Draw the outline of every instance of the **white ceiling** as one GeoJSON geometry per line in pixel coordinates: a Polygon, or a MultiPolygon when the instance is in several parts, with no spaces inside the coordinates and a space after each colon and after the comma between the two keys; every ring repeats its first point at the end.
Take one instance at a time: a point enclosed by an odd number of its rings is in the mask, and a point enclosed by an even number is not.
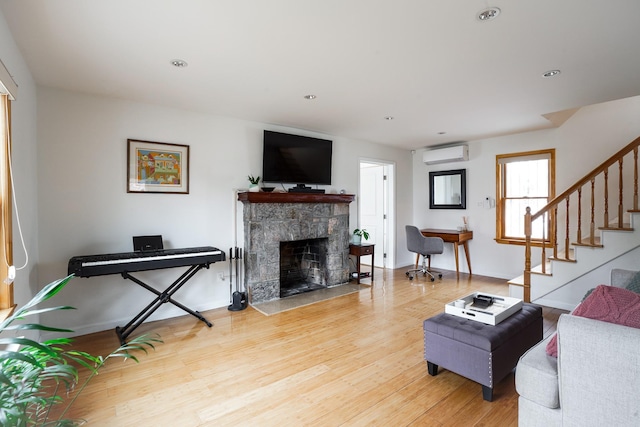
{"type": "Polygon", "coordinates": [[[0,7],[38,85],[211,113],[387,144],[408,149],[545,128],[553,126],[543,115],[640,94],[640,0],[625,0],[419,0],[0,0],[0,7]],[[499,18],[481,23],[475,16],[489,5],[502,9],[499,18]],[[543,79],[541,74],[554,68],[563,71],[558,77],[543,79]],[[174,68],[169,61],[178,58],[189,62],[186,68],[174,68]],[[314,101],[303,99],[308,93],[318,96],[314,101]]]}

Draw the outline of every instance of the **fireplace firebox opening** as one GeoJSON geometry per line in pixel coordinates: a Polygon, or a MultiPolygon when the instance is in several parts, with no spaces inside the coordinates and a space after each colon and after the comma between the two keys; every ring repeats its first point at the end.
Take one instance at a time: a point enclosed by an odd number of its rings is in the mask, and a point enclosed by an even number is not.
{"type": "Polygon", "coordinates": [[[318,238],[314,239],[310,239],[291,241],[280,241],[280,298],[294,295],[319,289],[327,288],[327,252],[328,238],[318,238]]]}

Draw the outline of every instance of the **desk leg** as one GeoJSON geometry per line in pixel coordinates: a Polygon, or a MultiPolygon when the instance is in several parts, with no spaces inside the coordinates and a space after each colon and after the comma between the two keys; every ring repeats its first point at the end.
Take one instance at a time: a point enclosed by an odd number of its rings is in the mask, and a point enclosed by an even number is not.
{"type": "Polygon", "coordinates": [[[419,261],[420,257],[419,253],[416,257],[415,269],[418,269],[419,261]]]}
{"type": "Polygon", "coordinates": [[[459,246],[457,242],[453,242],[454,246],[455,259],[456,271],[456,272],[459,277],[459,259],[458,248],[459,246]]]}
{"type": "Polygon", "coordinates": [[[471,267],[469,250],[467,241],[466,240],[463,244],[463,246],[465,253],[469,271],[470,276],[472,273],[471,267]]]}

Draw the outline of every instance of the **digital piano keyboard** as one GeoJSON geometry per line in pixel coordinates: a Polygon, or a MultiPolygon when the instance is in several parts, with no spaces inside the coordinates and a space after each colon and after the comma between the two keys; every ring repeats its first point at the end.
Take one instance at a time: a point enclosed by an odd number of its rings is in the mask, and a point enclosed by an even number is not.
{"type": "Polygon", "coordinates": [[[118,326],[115,330],[122,345],[126,343],[128,336],[162,305],[166,303],[170,303],[195,317],[211,328],[212,324],[197,311],[189,308],[174,299],[173,295],[193,277],[196,273],[204,268],[208,269],[211,263],[225,260],[225,253],[217,248],[210,246],[179,249],[164,249],[95,255],[77,256],[70,259],[68,265],[68,273],[81,277],[88,277],[105,275],[118,274],[154,294],[155,298],[144,308],[126,325],[122,327],[118,326]],[[130,274],[134,272],[178,267],[187,266],[188,268],[181,276],[163,290],[157,289],[130,274]]]}
{"type": "Polygon", "coordinates": [[[189,248],[154,250],[82,256],[76,256],[70,259],[68,265],[68,274],[74,274],[80,277],[88,277],[159,269],[197,265],[208,265],[215,262],[225,261],[225,255],[223,251],[211,246],[189,248]]]}

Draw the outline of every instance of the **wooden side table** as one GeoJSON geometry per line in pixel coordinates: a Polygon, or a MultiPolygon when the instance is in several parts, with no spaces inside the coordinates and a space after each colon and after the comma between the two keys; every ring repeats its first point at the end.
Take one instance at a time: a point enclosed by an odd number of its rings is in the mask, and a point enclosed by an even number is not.
{"type": "Polygon", "coordinates": [[[371,276],[372,283],[374,276],[374,244],[349,244],[349,254],[355,256],[357,261],[356,263],[357,271],[357,283],[360,284],[361,262],[361,257],[369,255],[371,256],[371,276]]]}

